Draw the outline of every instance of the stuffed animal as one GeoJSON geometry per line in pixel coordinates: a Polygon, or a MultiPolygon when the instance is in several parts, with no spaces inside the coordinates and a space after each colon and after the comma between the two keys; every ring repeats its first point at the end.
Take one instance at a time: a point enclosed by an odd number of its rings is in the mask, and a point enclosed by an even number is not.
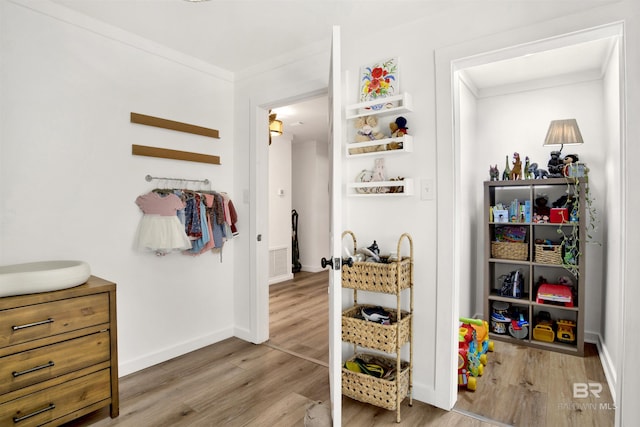
{"type": "Polygon", "coordinates": [[[391,137],[393,138],[402,136],[408,133],[407,121],[404,117],[400,116],[401,117],[397,117],[395,121],[390,123],[389,125],[391,132],[391,137]]]}
{"type": "MultiPolygon", "coordinates": [[[[374,161],[374,169],[372,179],[373,182],[379,182],[386,181],[386,176],[385,169],[384,158],[376,158],[374,161]]],[[[385,193],[389,192],[389,187],[374,187],[372,192],[379,193],[385,193]]]]}
{"type": "Polygon", "coordinates": [[[569,176],[569,169],[571,164],[576,163],[577,163],[579,159],[577,155],[575,154],[568,154],[562,160],[563,164],[562,169],[561,167],[563,177],[564,176],[569,176]]]}
{"type": "Polygon", "coordinates": [[[550,214],[550,208],[547,206],[548,202],[548,197],[544,195],[539,195],[541,196],[536,197],[535,202],[534,212],[536,215],[545,216],[549,216],[550,214]]]}
{"type": "MultiPolygon", "coordinates": [[[[394,122],[389,123],[390,133],[390,138],[399,138],[403,136],[408,133],[407,131],[408,129],[406,125],[407,122],[405,118],[400,116],[396,118],[394,122]]],[[[388,144],[388,149],[392,150],[397,149],[401,149],[404,147],[402,142],[395,141],[388,144]]]]}
{"type": "MultiPolygon", "coordinates": [[[[361,117],[356,120],[354,124],[356,131],[355,142],[368,142],[383,139],[384,135],[379,130],[377,117],[373,116],[369,116],[365,117],[361,117]]],[[[374,145],[371,146],[349,149],[349,154],[358,154],[385,150],[385,145],[374,145]]]]}

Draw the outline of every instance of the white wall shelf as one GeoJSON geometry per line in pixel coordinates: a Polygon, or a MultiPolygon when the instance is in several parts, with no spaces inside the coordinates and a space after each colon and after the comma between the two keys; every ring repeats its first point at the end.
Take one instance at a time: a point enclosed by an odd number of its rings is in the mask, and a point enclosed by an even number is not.
{"type": "MultiPolygon", "coordinates": [[[[411,153],[414,149],[413,136],[407,134],[400,137],[388,137],[371,141],[357,142],[354,135],[350,135],[345,146],[345,157],[350,160],[361,157],[385,157],[405,153],[411,153]],[[400,148],[389,148],[399,144],[400,148]]],[[[345,110],[346,119],[353,121],[361,117],[370,116],[384,117],[397,115],[412,111],[412,97],[407,93],[347,106],[345,110]]],[[[412,196],[414,192],[414,180],[406,177],[402,180],[394,181],[364,182],[354,182],[347,184],[347,195],[351,197],[393,197],[412,196]],[[375,190],[379,187],[395,187],[393,192],[379,192],[375,190]]],[[[400,173],[395,172],[390,176],[405,176],[404,172],[400,173]]],[[[391,122],[396,120],[391,116],[391,122]]],[[[387,125],[383,124],[383,128],[387,125]]]]}
{"type": "Polygon", "coordinates": [[[383,155],[400,154],[402,153],[413,152],[413,139],[412,135],[403,135],[402,137],[388,138],[363,142],[356,142],[348,143],[345,148],[346,150],[346,155],[348,158],[353,157],[370,156],[374,155],[378,156],[383,155]],[[385,150],[374,151],[359,153],[350,153],[355,149],[373,147],[377,146],[384,146],[385,150]],[[389,146],[394,143],[401,144],[402,148],[390,149],[389,146]]]}
{"type": "Polygon", "coordinates": [[[352,197],[392,197],[413,196],[414,192],[414,181],[410,178],[405,178],[404,180],[392,181],[362,182],[348,183],[348,195],[352,197]],[[374,192],[377,187],[403,187],[402,192],[374,192]]]}
{"type": "Polygon", "coordinates": [[[403,94],[361,103],[349,105],[346,108],[346,118],[347,120],[365,116],[376,115],[381,115],[398,114],[412,111],[412,97],[407,93],[403,93],[403,94]]]}

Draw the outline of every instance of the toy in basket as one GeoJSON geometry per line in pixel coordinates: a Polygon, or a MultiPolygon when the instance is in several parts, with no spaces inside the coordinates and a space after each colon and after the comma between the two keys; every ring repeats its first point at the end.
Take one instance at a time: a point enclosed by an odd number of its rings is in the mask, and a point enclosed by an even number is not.
{"type": "MultiPolygon", "coordinates": [[[[395,294],[402,290],[410,288],[413,282],[413,243],[409,234],[405,233],[400,236],[397,246],[397,260],[389,260],[389,257],[380,256],[381,261],[387,260],[387,262],[379,262],[359,261],[356,257],[352,266],[345,265],[342,271],[342,287],[352,289],[395,294]],[[410,250],[410,256],[400,256],[401,246],[403,239],[408,239],[410,250]]],[[[358,252],[356,238],[353,232],[349,231],[344,231],[343,236],[350,235],[353,241],[353,253],[358,252]]]]}
{"type": "Polygon", "coordinates": [[[345,231],[342,236],[350,235],[353,241],[353,251],[345,250],[352,263],[342,266],[342,287],[353,290],[353,306],[342,311],[342,341],[353,344],[353,358],[346,362],[342,371],[342,392],[344,396],[390,410],[396,410],[396,422],[401,422],[401,404],[406,397],[412,407],[413,341],[412,337],[413,305],[413,250],[411,237],[405,233],[400,236],[397,246],[397,252],[388,255],[381,254],[376,241],[369,247],[358,249],[355,236],[352,231],[345,231]],[[358,295],[360,291],[375,293],[384,293],[397,296],[395,308],[358,304],[358,295]],[[406,239],[409,245],[410,256],[400,256],[401,244],[406,239]],[[387,353],[389,357],[363,353],[362,348],[387,353]],[[401,297],[403,290],[408,290],[409,303],[402,304],[401,297]],[[402,360],[401,351],[409,355],[409,361],[402,360]],[[377,366],[382,367],[382,376],[378,377],[375,373],[380,371],[377,366]],[[403,310],[403,305],[408,305],[408,310],[403,310]]]}

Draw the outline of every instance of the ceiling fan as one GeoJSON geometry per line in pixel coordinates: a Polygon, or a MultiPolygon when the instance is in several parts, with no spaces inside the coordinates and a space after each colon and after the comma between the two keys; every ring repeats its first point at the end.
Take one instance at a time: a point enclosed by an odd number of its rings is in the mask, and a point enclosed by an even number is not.
{"type": "Polygon", "coordinates": [[[283,123],[281,120],[277,120],[277,114],[269,110],[269,145],[271,145],[272,139],[272,135],[277,136],[283,134],[283,123]]]}

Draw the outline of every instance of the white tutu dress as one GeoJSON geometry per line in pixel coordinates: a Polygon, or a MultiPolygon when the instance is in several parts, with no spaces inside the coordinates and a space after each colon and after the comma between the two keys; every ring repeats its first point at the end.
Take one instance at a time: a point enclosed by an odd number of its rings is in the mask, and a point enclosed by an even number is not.
{"type": "Polygon", "coordinates": [[[177,212],[185,208],[185,203],[175,194],[163,195],[153,192],[137,197],[136,202],[144,214],[140,221],[137,231],[134,245],[136,249],[155,251],[158,255],[163,255],[172,251],[179,251],[191,248],[191,241],[185,232],[185,228],[177,216],[177,212]]]}

